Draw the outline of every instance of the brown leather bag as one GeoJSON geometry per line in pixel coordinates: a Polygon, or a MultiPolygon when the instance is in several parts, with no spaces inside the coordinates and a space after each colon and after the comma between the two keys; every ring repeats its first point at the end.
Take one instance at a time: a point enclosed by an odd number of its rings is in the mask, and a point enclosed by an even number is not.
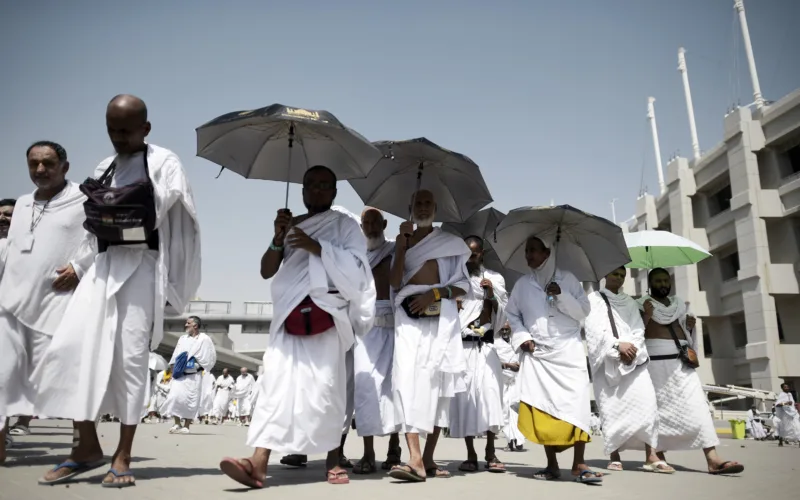
{"type": "Polygon", "coordinates": [[[667,326],[679,352],[678,358],[688,367],[694,369],[698,368],[700,366],[699,359],[695,350],[681,344],[671,324],[667,326]]]}

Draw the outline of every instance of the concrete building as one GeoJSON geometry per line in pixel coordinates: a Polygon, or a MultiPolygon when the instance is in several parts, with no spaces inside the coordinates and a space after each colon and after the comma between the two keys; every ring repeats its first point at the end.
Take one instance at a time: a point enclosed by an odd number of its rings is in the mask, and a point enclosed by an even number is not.
{"type": "MultiPolygon", "coordinates": [[[[673,269],[674,292],[689,302],[691,313],[697,316],[701,359],[700,375],[704,383],[720,385],[730,384],[774,391],[785,381],[800,388],[800,287],[798,279],[800,262],[800,89],[767,106],[736,109],[724,117],[724,136],[722,142],[709,151],[690,160],[679,157],[669,161],[665,178],[665,191],[658,196],[646,194],[637,200],[635,217],[622,228],[626,231],[653,229],[666,230],[690,239],[708,249],[714,256],[698,264],[673,269]]],[[[640,296],[647,288],[645,272],[634,273],[625,292],[640,296]]]]}

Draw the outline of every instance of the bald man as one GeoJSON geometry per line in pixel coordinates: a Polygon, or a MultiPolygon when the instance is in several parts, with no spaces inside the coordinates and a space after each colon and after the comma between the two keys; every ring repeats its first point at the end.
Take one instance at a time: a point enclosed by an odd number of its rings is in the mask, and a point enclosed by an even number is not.
{"type": "MultiPolygon", "coordinates": [[[[130,467],[132,443],[147,393],[149,350],[157,348],[162,338],[165,307],[168,303],[181,313],[198,289],[200,281],[200,238],[193,198],[186,174],[178,157],[169,150],[145,142],[151,128],[145,103],[136,96],[118,95],[108,104],[106,114],[107,131],[116,154],[100,163],[93,177],[81,184],[81,190],[95,195],[86,210],[89,235],[85,244],[97,246],[98,254],[86,269],[75,269],[81,280],[40,367],[33,375],[40,389],[34,407],[38,414],[75,420],[81,438],[68,460],[46,473],[39,484],[60,484],[84,472],[104,458],[93,421],[100,414],[112,414],[119,418],[121,425],[119,443],[103,482],[103,487],[125,487],[135,484],[130,467]],[[111,204],[123,194],[138,210],[122,214],[111,204]]],[[[194,364],[191,368],[202,372],[203,365],[194,364]]]]}
{"type": "Polygon", "coordinates": [[[364,453],[362,459],[353,468],[354,474],[369,474],[376,471],[374,437],[390,435],[389,448],[386,461],[381,465],[385,471],[400,463],[401,451],[398,432],[399,424],[393,403],[392,386],[392,367],[394,351],[394,308],[391,301],[390,278],[391,263],[395,246],[394,241],[387,241],[384,234],[387,223],[381,211],[367,206],[361,214],[361,227],[367,242],[367,254],[376,288],[375,321],[372,329],[363,338],[359,338],[354,348],[354,366],[355,388],[354,394],[356,429],[364,442],[364,453]]]}
{"type": "Polygon", "coordinates": [[[410,482],[423,482],[428,477],[449,477],[449,472],[438,467],[434,461],[433,454],[441,428],[448,426],[450,403],[456,393],[465,391],[464,375],[467,367],[461,340],[461,330],[456,299],[464,296],[471,287],[466,264],[472,252],[462,239],[432,226],[436,213],[436,202],[431,191],[421,190],[412,195],[410,208],[412,219],[401,224],[390,275],[390,284],[395,294],[395,340],[393,370],[394,402],[409,449],[410,456],[407,464],[395,466],[389,473],[393,478],[410,482]],[[425,450],[421,453],[419,440],[420,434],[427,435],[425,450]]]}

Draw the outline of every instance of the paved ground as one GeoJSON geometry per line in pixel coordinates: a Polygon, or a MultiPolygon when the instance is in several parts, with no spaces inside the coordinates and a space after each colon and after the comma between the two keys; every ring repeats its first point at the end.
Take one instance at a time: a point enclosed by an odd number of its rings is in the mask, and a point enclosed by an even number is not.
{"type": "MultiPolygon", "coordinates": [[[[246,429],[235,426],[199,426],[193,435],[168,435],[169,424],[140,426],[135,443],[137,486],[124,490],[106,490],[99,485],[103,470],[69,486],[45,487],[36,485],[36,479],[69,451],[71,440],[71,427],[60,421],[37,422],[32,436],[17,439],[17,446],[10,451],[7,467],[0,467],[0,498],[17,500],[52,499],[124,499],[208,498],[221,499],[262,498],[309,498],[318,495],[331,499],[378,497],[382,500],[407,499],[412,495],[414,500],[451,498],[491,500],[494,494],[514,494],[523,489],[531,495],[558,495],[560,499],[592,496],[593,500],[629,498],[639,494],[651,500],[699,497],[710,494],[717,498],[792,498],[796,496],[800,453],[799,448],[778,448],[775,442],[736,441],[723,439],[720,451],[724,458],[742,462],[748,468],[741,477],[712,477],[705,473],[705,464],[700,451],[671,453],[669,459],[680,471],[671,477],[637,471],[639,454],[632,452],[623,454],[627,471],[608,475],[601,487],[576,484],[567,480],[547,483],[530,479],[533,471],[543,466],[543,450],[534,446],[524,452],[498,452],[510,471],[505,474],[480,473],[467,475],[455,471],[465,453],[461,441],[446,438],[440,442],[437,456],[455,476],[449,480],[433,479],[423,484],[397,484],[383,473],[366,476],[352,476],[351,485],[333,486],[325,483],[322,457],[314,457],[306,470],[290,469],[280,465],[271,466],[267,490],[245,492],[218,471],[220,457],[246,455],[250,451],[244,445],[246,429]]],[[[101,442],[108,454],[114,451],[117,436],[118,424],[100,424],[101,442]]],[[[599,440],[589,445],[587,455],[591,466],[602,469],[606,463],[599,440]]],[[[357,459],[362,445],[353,432],[346,446],[347,456],[357,459]]],[[[571,450],[563,455],[562,468],[571,466],[571,450]]],[[[380,450],[385,452],[386,440],[376,440],[380,450]]],[[[569,478],[568,468],[561,477],[569,478]]]]}

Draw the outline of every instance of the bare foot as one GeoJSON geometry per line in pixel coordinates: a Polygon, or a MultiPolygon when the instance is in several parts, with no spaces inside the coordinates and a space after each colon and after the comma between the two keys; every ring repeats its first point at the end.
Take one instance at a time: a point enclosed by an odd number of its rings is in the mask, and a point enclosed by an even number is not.
{"type": "Polygon", "coordinates": [[[112,484],[121,487],[130,483],[135,483],[135,477],[130,472],[130,466],[131,456],[120,454],[112,458],[111,468],[114,472],[109,471],[103,480],[103,485],[112,484]]]}
{"type": "Polygon", "coordinates": [[[572,471],[572,475],[576,477],[578,481],[585,482],[593,482],[601,479],[604,475],[603,473],[599,472],[592,471],[585,463],[573,465],[572,471]]]}
{"type": "MultiPolygon", "coordinates": [[[[97,462],[103,459],[103,455],[102,450],[93,450],[89,451],[80,449],[79,447],[73,449],[69,459],[70,460],[78,464],[97,462]]],[[[51,481],[55,481],[74,473],[74,469],[66,467],[60,467],[62,468],[48,470],[44,475],[42,479],[49,482],[51,481]]]]}
{"type": "Polygon", "coordinates": [[[227,476],[243,485],[253,488],[263,488],[266,477],[266,468],[265,464],[260,464],[254,457],[241,459],[227,458],[223,459],[220,463],[220,468],[227,476]]]}

